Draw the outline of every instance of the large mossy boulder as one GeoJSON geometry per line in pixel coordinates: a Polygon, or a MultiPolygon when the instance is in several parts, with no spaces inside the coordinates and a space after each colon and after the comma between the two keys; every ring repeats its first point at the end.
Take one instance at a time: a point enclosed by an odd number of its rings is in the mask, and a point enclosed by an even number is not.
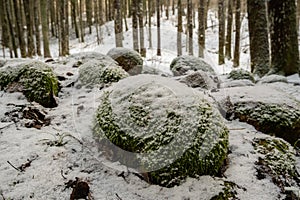
{"type": "Polygon", "coordinates": [[[106,152],[113,152],[112,160],[120,162],[141,172],[149,182],[167,187],[171,187],[179,184],[187,177],[196,177],[202,175],[218,175],[227,157],[228,139],[228,131],[219,112],[202,94],[197,92],[183,84],[171,79],[163,77],[151,75],[139,75],[123,79],[103,93],[100,104],[96,112],[94,128],[94,135],[101,145],[99,145],[102,150],[106,152]]]}
{"type": "Polygon", "coordinates": [[[215,74],[215,72],[212,66],[210,65],[205,61],[201,58],[196,57],[192,56],[185,55],[181,56],[180,56],[174,59],[173,60],[170,65],[170,68],[174,75],[175,76],[177,76],[186,75],[188,71],[196,71],[201,70],[205,72],[208,72],[212,74],[215,74]]]}
{"type": "Polygon", "coordinates": [[[91,60],[81,65],[79,69],[79,79],[84,85],[89,86],[93,86],[99,84],[105,84],[114,82],[118,82],[121,79],[125,78],[129,76],[127,72],[117,65],[115,61],[111,62],[110,59],[103,59],[102,61],[98,60],[91,60]]]}
{"type": "Polygon", "coordinates": [[[4,67],[0,69],[0,85],[2,90],[8,87],[12,84],[17,84],[20,92],[21,90],[29,101],[34,101],[40,104],[45,107],[56,107],[57,103],[55,97],[58,95],[59,87],[57,78],[50,67],[46,64],[39,61],[28,61],[30,62],[23,63],[16,66],[11,67],[11,66],[4,67]]]}
{"type": "Polygon", "coordinates": [[[131,75],[134,75],[141,74],[143,67],[143,60],[140,54],[134,50],[121,47],[117,47],[110,50],[107,54],[109,56],[119,63],[118,64],[127,72],[131,75]]]}

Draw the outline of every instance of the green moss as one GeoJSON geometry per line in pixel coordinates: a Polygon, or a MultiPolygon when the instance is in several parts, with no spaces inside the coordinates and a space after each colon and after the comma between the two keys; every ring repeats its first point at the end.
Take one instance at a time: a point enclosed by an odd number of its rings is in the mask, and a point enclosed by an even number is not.
{"type": "Polygon", "coordinates": [[[0,68],[0,89],[2,90],[6,88],[6,86],[13,82],[17,82],[18,81],[21,74],[21,71],[22,67],[16,66],[14,67],[10,67],[0,68]]]}
{"type": "Polygon", "coordinates": [[[267,134],[276,136],[284,139],[294,145],[300,137],[300,111],[292,107],[287,105],[269,104],[249,102],[247,103],[238,103],[234,105],[234,111],[235,117],[254,126],[258,130],[267,134]]]}
{"type": "Polygon", "coordinates": [[[54,107],[58,105],[53,97],[58,95],[59,86],[58,85],[58,81],[51,68],[41,62],[36,61],[25,64],[22,70],[19,82],[23,85],[23,92],[26,97],[29,101],[34,101],[40,104],[45,107],[54,107]]]}
{"type": "Polygon", "coordinates": [[[237,199],[237,194],[235,190],[238,187],[237,184],[233,183],[234,182],[225,181],[224,183],[224,187],[222,192],[221,192],[217,195],[210,199],[213,200],[222,200],[237,199]]]}
{"type": "Polygon", "coordinates": [[[116,66],[106,66],[102,71],[100,75],[100,78],[103,83],[107,83],[118,82],[120,80],[129,76],[126,72],[126,71],[121,68],[122,67],[116,66]]]}
{"type": "Polygon", "coordinates": [[[252,74],[253,73],[251,73],[247,71],[242,69],[237,69],[239,70],[233,70],[229,73],[228,78],[235,80],[240,80],[245,79],[249,80],[253,82],[255,82],[255,80],[252,74]]]}
{"type": "MultiPolygon", "coordinates": [[[[116,150],[114,153],[115,159],[132,168],[135,161],[142,163],[143,169],[156,169],[147,173],[150,182],[156,184],[168,187],[180,184],[187,177],[197,177],[203,175],[218,175],[227,157],[228,139],[228,130],[224,124],[222,118],[217,110],[209,103],[203,99],[196,99],[186,105],[176,106],[172,101],[172,93],[168,91],[158,90],[168,97],[173,107],[162,111],[164,105],[156,107],[158,99],[166,97],[159,94],[151,95],[153,90],[157,89],[154,83],[150,85],[145,85],[139,88],[138,92],[134,93],[128,91],[126,97],[119,94],[119,91],[105,92],[102,97],[101,103],[97,109],[94,128],[94,135],[101,141],[105,141],[101,144],[107,143],[106,138],[115,145],[126,151],[139,154],[124,156],[116,150]],[[120,117],[113,109],[122,109],[122,103],[124,103],[129,112],[124,112],[120,117]],[[121,106],[116,108],[114,105],[116,98],[121,101],[117,101],[121,106]],[[182,150],[182,154],[176,160],[172,159],[177,156],[182,150]],[[145,94],[147,98],[142,100],[142,94],[145,94]],[[163,166],[156,170],[157,165],[163,166]],[[141,154],[147,154],[147,156],[141,156],[141,154]],[[179,148],[184,145],[184,149],[179,148]]],[[[154,77],[159,86],[159,78],[154,77]]],[[[134,81],[126,79],[130,83],[134,84],[134,81]]],[[[125,83],[118,83],[121,85],[125,83]]]]}

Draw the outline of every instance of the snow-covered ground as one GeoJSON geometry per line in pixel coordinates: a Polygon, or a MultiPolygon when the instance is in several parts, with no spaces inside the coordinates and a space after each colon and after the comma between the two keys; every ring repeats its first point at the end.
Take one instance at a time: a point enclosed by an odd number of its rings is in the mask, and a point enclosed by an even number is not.
{"type": "MultiPolygon", "coordinates": [[[[59,106],[52,109],[43,108],[38,105],[33,105],[47,112],[47,116],[51,118],[51,125],[38,129],[22,127],[23,119],[18,122],[0,122],[0,199],[69,199],[72,189],[65,186],[67,182],[77,177],[89,184],[92,197],[97,200],[151,200],[166,199],[179,200],[210,199],[221,192],[224,187],[224,180],[236,183],[239,187],[235,188],[239,199],[284,199],[285,195],[281,194],[279,189],[269,178],[258,180],[256,176],[255,163],[260,155],[254,151],[252,144],[253,138],[264,136],[251,126],[237,121],[226,122],[230,132],[229,139],[230,145],[229,164],[224,178],[213,178],[209,176],[204,176],[197,179],[188,178],[184,184],[173,188],[165,188],[149,184],[142,180],[133,172],[120,164],[108,162],[98,150],[98,146],[93,137],[91,128],[94,114],[99,102],[99,98],[102,92],[97,88],[92,89],[70,87],[62,89],[59,95],[59,106]],[[22,165],[24,170],[19,170],[22,165]]],[[[169,66],[172,60],[177,55],[176,48],[176,19],[168,21],[162,18],[162,56],[156,56],[156,31],[153,27],[153,49],[147,49],[147,57],[144,61],[145,65],[162,70],[166,73],[170,73],[169,66]]],[[[105,54],[115,46],[114,40],[113,21],[103,26],[103,44],[97,45],[95,34],[86,35],[86,43],[78,43],[77,39],[70,40],[70,54],[94,51],[105,54]]],[[[232,62],[227,60],[224,66],[217,66],[217,52],[218,40],[217,27],[207,29],[207,34],[205,59],[210,63],[219,74],[225,74],[232,70],[232,62]]],[[[0,90],[0,120],[6,117],[5,113],[20,108],[25,105],[30,105],[21,93],[7,93],[0,90]]],[[[292,96],[300,103],[300,87],[291,83],[300,83],[299,75],[289,77],[289,83],[277,83],[271,85],[276,89],[281,90],[292,96]]],[[[249,70],[249,55],[247,49],[248,39],[246,21],[243,19],[242,34],[242,40],[241,67],[249,70]]],[[[59,75],[66,76],[67,72],[72,72],[75,77],[78,73],[78,69],[67,65],[62,66],[56,65],[53,70],[59,75]]],[[[132,34],[130,30],[124,34],[124,47],[132,48],[132,34]]],[[[54,58],[58,60],[57,43],[53,42],[51,46],[51,51],[54,58]]],[[[214,13],[208,13],[213,16],[209,18],[209,27],[217,23],[214,17],[214,13]]],[[[195,46],[194,51],[197,56],[197,40],[194,39],[195,46]]],[[[300,170],[300,160],[298,156],[296,165],[300,170]]],[[[286,98],[284,95],[278,98],[286,98]]]]}

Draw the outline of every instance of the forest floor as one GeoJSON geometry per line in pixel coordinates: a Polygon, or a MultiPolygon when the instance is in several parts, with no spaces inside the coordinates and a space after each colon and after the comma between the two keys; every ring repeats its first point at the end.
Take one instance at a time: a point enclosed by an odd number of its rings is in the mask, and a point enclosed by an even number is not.
{"type": "MultiPolygon", "coordinates": [[[[270,177],[258,180],[256,162],[261,155],[254,149],[252,142],[254,138],[266,137],[260,132],[255,130],[253,126],[234,120],[225,122],[230,130],[229,139],[229,147],[230,151],[228,166],[223,177],[216,177],[204,176],[197,179],[189,178],[182,185],[171,188],[166,188],[149,184],[140,178],[136,173],[117,163],[112,163],[106,160],[102,153],[98,151],[98,145],[94,138],[91,130],[95,111],[99,103],[99,98],[102,92],[98,88],[90,89],[86,88],[66,87],[60,93],[58,99],[58,107],[51,109],[44,108],[36,104],[30,104],[22,93],[8,93],[0,91],[0,143],[0,199],[6,200],[11,199],[17,200],[22,199],[69,199],[78,178],[89,186],[91,198],[98,200],[149,200],[166,199],[179,200],[210,199],[223,191],[225,182],[235,183],[234,190],[238,199],[282,199],[286,197],[278,186],[273,183],[270,177]],[[25,128],[26,119],[20,119],[20,114],[25,107],[34,107],[44,112],[51,121],[50,125],[36,128],[25,128]]],[[[163,55],[159,58],[155,54],[155,49],[148,49],[148,55],[144,62],[149,66],[159,69],[170,74],[169,65],[171,60],[176,57],[176,30],[172,21],[163,21],[162,37],[164,42],[162,48],[163,55]]],[[[78,44],[76,39],[71,40],[70,47],[72,54],[88,51],[95,51],[104,54],[114,46],[113,24],[109,23],[103,27],[104,44],[98,46],[95,40],[95,35],[88,35],[85,44],[78,44]]],[[[227,61],[225,65],[217,66],[217,29],[210,29],[207,33],[207,44],[206,59],[220,75],[227,73],[232,69],[231,61],[227,61]]],[[[300,80],[298,75],[289,78],[290,83],[283,83],[267,84],[266,86],[277,90],[284,91],[278,98],[286,98],[285,94],[292,95],[300,104],[300,80]]],[[[243,31],[241,62],[242,68],[249,70],[249,55],[247,49],[247,32],[243,31]]],[[[64,67],[54,66],[54,72],[64,77],[70,71],[76,78],[79,69],[66,65],[64,67]]],[[[132,47],[131,31],[124,33],[124,47],[132,47]]],[[[51,50],[55,60],[63,60],[57,56],[57,43],[53,42],[51,50]]],[[[300,172],[300,158],[296,156],[296,166],[300,172]]],[[[241,27],[245,27],[245,21],[241,27]]],[[[239,89],[243,92],[243,86],[239,89]]],[[[155,35],[155,28],[152,34],[155,35]]]]}

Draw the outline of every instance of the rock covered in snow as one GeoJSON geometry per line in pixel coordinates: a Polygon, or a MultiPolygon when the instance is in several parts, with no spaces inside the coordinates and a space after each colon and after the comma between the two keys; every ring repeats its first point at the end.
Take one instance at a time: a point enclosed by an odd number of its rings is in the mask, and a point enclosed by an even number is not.
{"type": "Polygon", "coordinates": [[[145,179],[152,183],[170,187],[180,184],[187,177],[196,177],[200,175],[217,175],[220,171],[227,156],[228,140],[228,131],[218,110],[200,93],[174,80],[158,76],[148,75],[139,75],[127,78],[109,88],[102,96],[100,104],[96,112],[94,129],[94,134],[106,152],[112,152],[112,157],[114,161],[118,161],[141,172],[144,172],[145,179]]]}
{"type": "Polygon", "coordinates": [[[288,82],[287,77],[279,75],[276,75],[275,74],[271,75],[265,76],[260,79],[258,83],[263,84],[267,83],[282,82],[286,83],[288,82]]]}
{"type": "Polygon", "coordinates": [[[254,77],[252,73],[243,69],[239,69],[237,70],[233,70],[229,73],[228,78],[234,80],[241,80],[245,79],[249,80],[254,83],[255,81],[254,77]]]}
{"type": "Polygon", "coordinates": [[[221,84],[221,88],[225,88],[238,87],[253,86],[255,85],[252,81],[245,79],[241,80],[231,80],[224,82],[221,84]]]}
{"type": "Polygon", "coordinates": [[[97,60],[91,60],[81,65],[79,69],[79,80],[85,85],[89,86],[93,86],[97,84],[116,82],[123,78],[130,76],[124,70],[113,61],[112,63],[109,58],[108,60],[105,59],[101,60],[103,61],[97,60]]]}
{"type": "Polygon", "coordinates": [[[127,72],[131,75],[134,75],[141,74],[143,66],[143,60],[140,54],[134,50],[122,47],[118,47],[110,50],[107,54],[109,56],[119,63],[119,65],[127,72]]]}
{"type": "Polygon", "coordinates": [[[212,74],[215,74],[215,72],[211,65],[210,65],[201,58],[196,57],[192,56],[184,55],[182,56],[180,56],[174,59],[173,60],[170,65],[170,68],[174,75],[175,76],[179,76],[187,74],[188,71],[194,71],[201,70],[205,72],[208,72],[212,74]]]}
{"type": "Polygon", "coordinates": [[[215,76],[201,70],[194,72],[191,73],[191,74],[181,77],[180,77],[179,81],[186,84],[188,86],[194,88],[200,87],[201,88],[209,90],[219,88],[220,84],[220,81],[217,76],[215,76]]]}
{"type": "Polygon", "coordinates": [[[57,78],[53,72],[52,68],[51,68],[46,64],[39,61],[28,61],[30,62],[25,62],[12,67],[8,66],[1,68],[0,73],[0,85],[2,89],[6,88],[11,86],[18,87],[17,91],[22,91],[26,97],[30,101],[34,101],[40,104],[45,107],[56,107],[57,103],[55,98],[58,94],[59,87],[57,78]]]}

